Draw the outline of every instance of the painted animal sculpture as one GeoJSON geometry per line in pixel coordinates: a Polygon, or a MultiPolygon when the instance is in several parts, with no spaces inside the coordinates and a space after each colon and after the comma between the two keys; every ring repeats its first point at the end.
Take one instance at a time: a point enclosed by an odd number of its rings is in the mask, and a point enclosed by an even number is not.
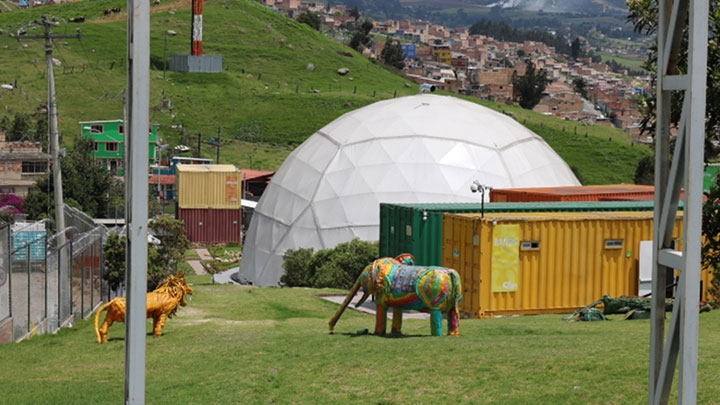
{"type": "Polygon", "coordinates": [[[414,266],[414,257],[407,253],[394,258],[379,258],[366,267],[359,277],[340,308],[329,323],[331,333],[340,317],[358,291],[362,288],[364,294],[355,307],[362,305],[370,295],[374,295],[377,308],[376,317],[375,334],[382,335],[386,334],[387,312],[389,307],[393,307],[393,318],[391,331],[392,335],[401,335],[403,310],[415,310],[431,313],[431,335],[436,336],[443,336],[443,314],[447,314],[448,324],[448,335],[459,336],[459,304],[462,298],[460,277],[454,269],[432,266],[414,266]]]}
{"type": "MultiPolygon", "coordinates": [[[[146,300],[147,312],[146,310],[147,318],[153,318],[153,335],[159,338],[162,334],[162,330],[168,318],[172,318],[179,308],[187,304],[186,297],[193,294],[193,288],[187,284],[184,274],[180,273],[176,276],[172,274],[153,291],[148,293],[146,300]]],[[[94,323],[95,330],[98,343],[102,343],[107,342],[109,328],[115,322],[125,322],[126,310],[126,301],[124,297],[118,297],[101,306],[96,313],[94,323]],[[99,318],[104,310],[108,310],[101,328],[99,326],[99,318]]]]}

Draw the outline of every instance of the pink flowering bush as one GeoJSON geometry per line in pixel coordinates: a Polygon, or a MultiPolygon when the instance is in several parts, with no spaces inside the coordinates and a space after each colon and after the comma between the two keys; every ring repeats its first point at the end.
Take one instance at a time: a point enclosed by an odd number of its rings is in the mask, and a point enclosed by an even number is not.
{"type": "Polygon", "coordinates": [[[4,210],[8,210],[14,214],[23,213],[23,199],[15,194],[0,194],[0,209],[4,210]]]}

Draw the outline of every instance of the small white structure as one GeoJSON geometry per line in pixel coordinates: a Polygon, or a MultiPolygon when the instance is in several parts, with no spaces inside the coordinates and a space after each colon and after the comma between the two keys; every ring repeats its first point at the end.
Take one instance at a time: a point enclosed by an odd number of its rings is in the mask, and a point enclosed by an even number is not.
{"type": "Polygon", "coordinates": [[[287,249],[310,248],[317,250],[332,247],[355,238],[372,241],[379,239],[379,202],[403,203],[428,202],[478,202],[480,197],[470,191],[474,179],[495,188],[581,185],[569,167],[544,140],[511,118],[475,103],[452,97],[429,94],[421,94],[378,102],[343,115],[314,134],[293,151],[274,176],[257,205],[245,241],[241,266],[236,278],[262,286],[277,285],[283,273],[283,255],[287,249]]]}

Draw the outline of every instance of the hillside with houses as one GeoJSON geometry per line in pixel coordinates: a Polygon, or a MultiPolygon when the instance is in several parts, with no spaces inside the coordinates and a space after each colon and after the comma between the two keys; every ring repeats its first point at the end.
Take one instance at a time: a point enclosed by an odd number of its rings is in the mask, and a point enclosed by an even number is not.
{"type": "MultiPolygon", "coordinates": [[[[467,28],[448,28],[428,21],[404,19],[400,20],[374,21],[372,33],[374,40],[362,53],[369,58],[378,60],[388,40],[400,43],[404,51],[406,76],[419,84],[429,84],[438,89],[502,103],[511,103],[513,98],[512,74],[524,75],[528,62],[545,71],[549,80],[540,103],[534,107],[535,111],[563,119],[592,124],[615,126],[630,134],[636,142],[648,142],[647,137],[640,137],[641,114],[637,107],[640,98],[651,90],[649,77],[630,77],[627,71],[613,72],[608,64],[595,62],[592,57],[582,57],[572,60],[544,43],[532,41],[510,42],[483,35],[471,35],[467,28]],[[583,82],[585,97],[577,90],[577,81],[583,82]]],[[[334,37],[344,37],[338,33],[346,32],[357,22],[356,11],[341,5],[328,5],[318,2],[305,2],[298,0],[258,0],[264,4],[295,19],[305,13],[315,13],[321,17],[323,31],[334,37]]]]}

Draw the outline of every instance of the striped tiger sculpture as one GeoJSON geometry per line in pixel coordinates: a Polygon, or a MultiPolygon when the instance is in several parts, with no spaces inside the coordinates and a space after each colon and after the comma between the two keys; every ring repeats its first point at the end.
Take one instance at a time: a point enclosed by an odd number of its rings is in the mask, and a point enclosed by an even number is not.
{"type": "Polygon", "coordinates": [[[374,295],[377,308],[375,334],[386,335],[387,313],[389,307],[393,307],[392,334],[401,336],[403,310],[417,310],[431,314],[431,335],[436,336],[443,336],[443,314],[447,314],[449,336],[459,336],[459,304],[462,298],[461,281],[455,269],[433,266],[414,266],[414,256],[406,253],[394,258],[387,257],[378,259],[364,269],[340,308],[329,323],[331,333],[340,317],[358,291],[362,289],[364,294],[355,307],[362,305],[370,295],[374,295]]]}

